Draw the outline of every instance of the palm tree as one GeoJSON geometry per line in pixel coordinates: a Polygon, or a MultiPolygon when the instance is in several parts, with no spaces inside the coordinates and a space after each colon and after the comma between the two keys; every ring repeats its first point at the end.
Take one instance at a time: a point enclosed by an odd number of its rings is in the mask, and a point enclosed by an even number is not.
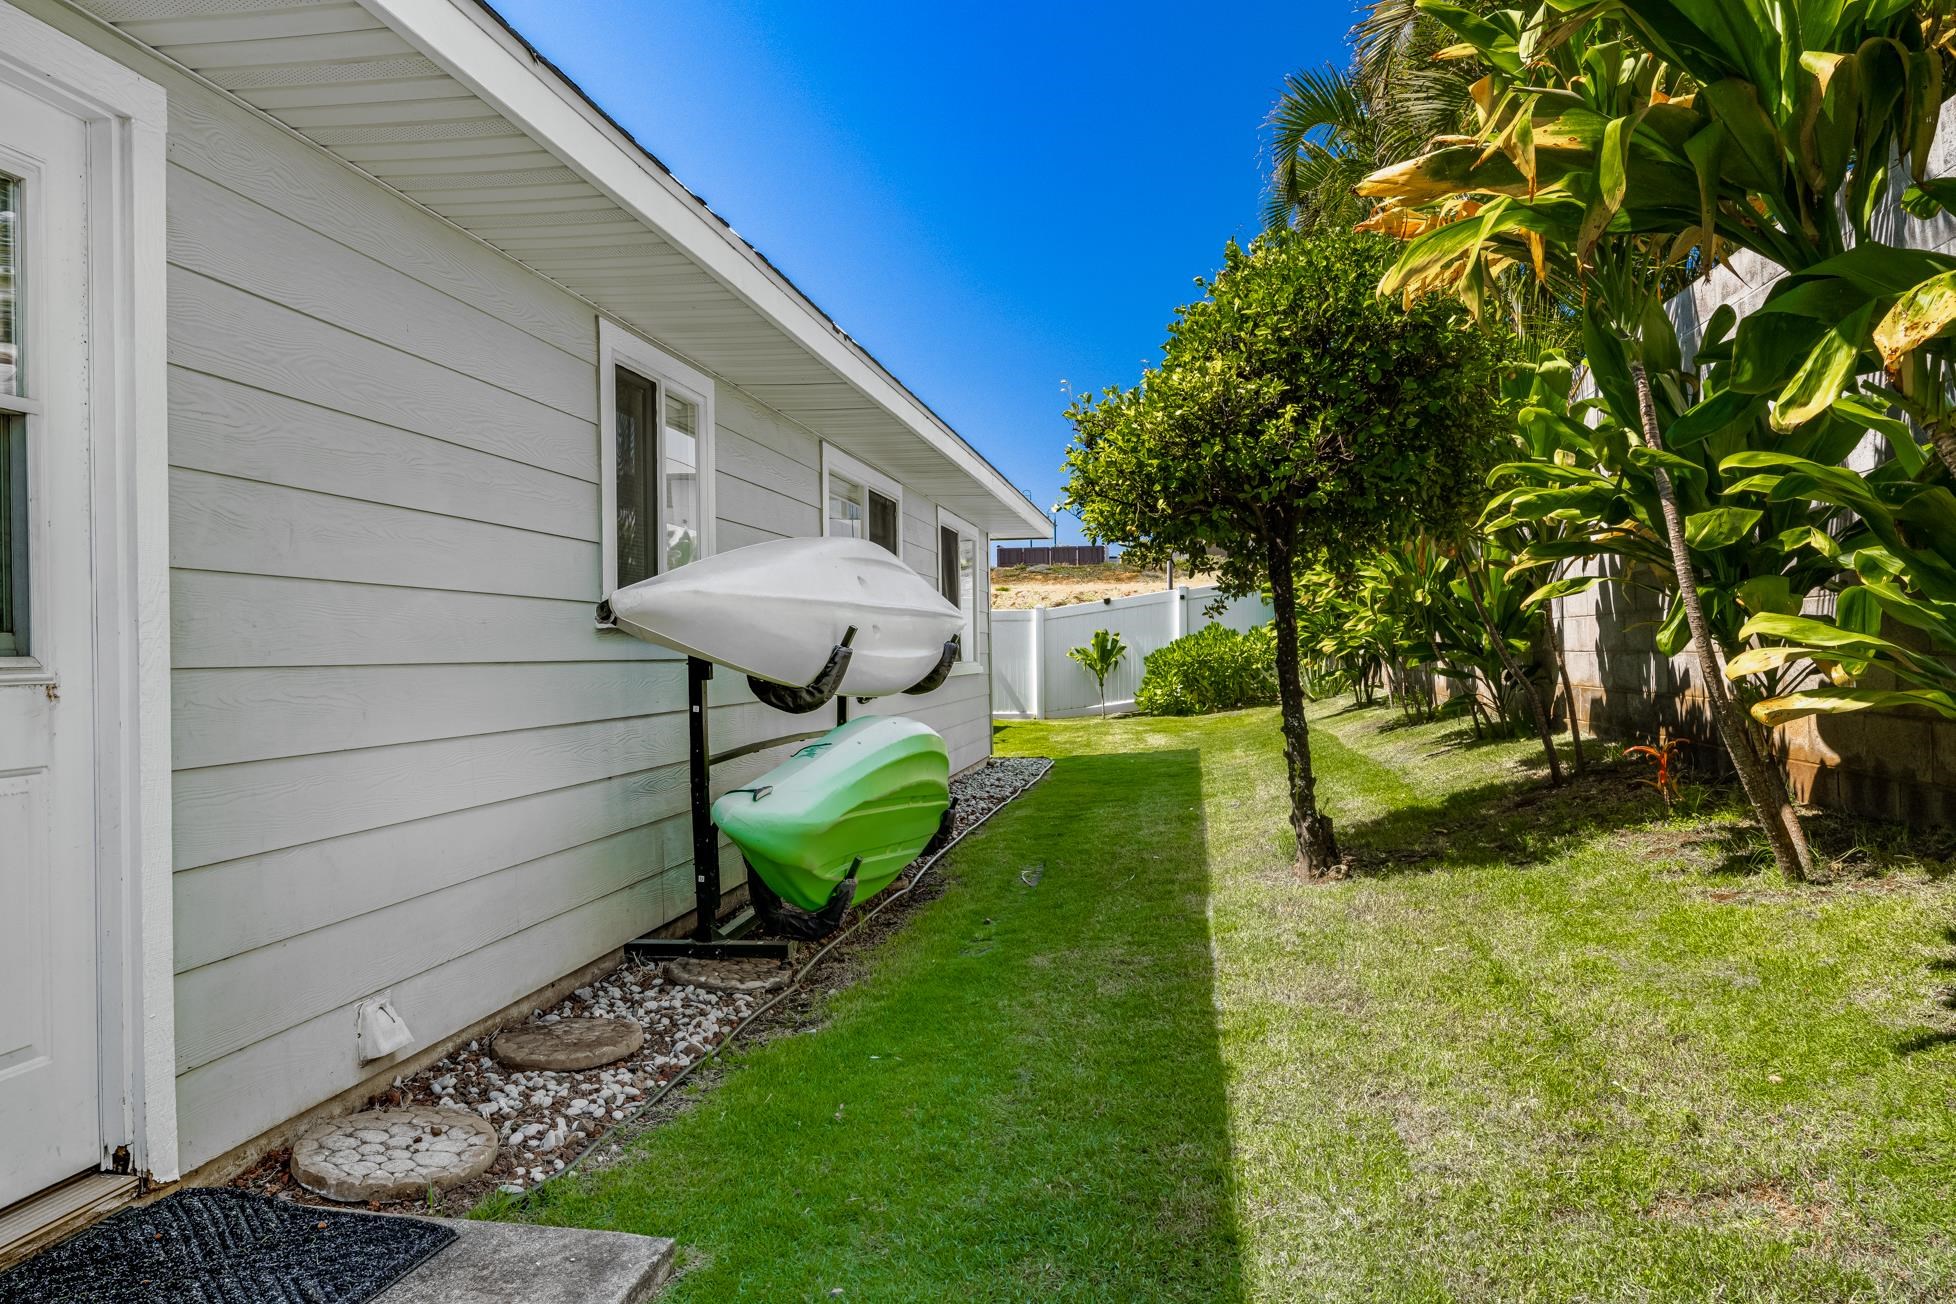
{"type": "Polygon", "coordinates": [[[1095,678],[1100,702],[1100,715],[1106,717],[1105,681],[1125,656],[1127,649],[1120,635],[1105,629],[1094,631],[1091,643],[1071,648],[1066,654],[1095,678]]]}
{"type": "MultiPolygon", "coordinates": [[[[1454,42],[1445,28],[1418,10],[1415,0],[1375,0],[1369,13],[1350,30],[1355,56],[1349,69],[1298,70],[1286,78],[1284,91],[1270,115],[1273,174],[1265,209],[1266,226],[1353,226],[1365,216],[1371,205],[1353,195],[1355,184],[1371,171],[1420,153],[1433,138],[1473,129],[1472,85],[1485,71],[1477,60],[1441,56],[1454,42]]],[[[1492,0],[1476,0],[1471,8],[1492,7],[1492,0]]]]}
{"type": "Polygon", "coordinates": [[[1369,207],[1353,194],[1357,183],[1383,163],[1378,127],[1359,85],[1349,73],[1328,66],[1320,70],[1298,70],[1286,76],[1284,92],[1270,114],[1274,170],[1265,207],[1266,227],[1354,226],[1369,207]]]}

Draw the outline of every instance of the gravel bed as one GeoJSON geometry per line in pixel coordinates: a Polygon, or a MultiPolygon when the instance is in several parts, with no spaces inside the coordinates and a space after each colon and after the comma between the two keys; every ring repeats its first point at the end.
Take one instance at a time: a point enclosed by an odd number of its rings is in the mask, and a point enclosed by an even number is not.
{"type": "MultiPolygon", "coordinates": [[[[647,1035],[640,1051],[610,1066],[576,1072],[514,1071],[492,1059],[488,1036],[472,1042],[417,1074],[399,1078],[364,1107],[395,1108],[418,1105],[474,1113],[495,1126],[502,1143],[494,1164],[482,1177],[437,1195],[442,1212],[457,1213],[495,1189],[517,1195],[558,1173],[592,1142],[626,1120],[663,1085],[709,1053],[769,997],[769,993],[713,990],[669,979],[660,964],[630,961],[580,989],[553,1008],[533,1012],[542,1024],[574,1017],[619,1017],[639,1021],[647,1035]]],[[[997,758],[952,780],[956,830],[960,834],[1023,791],[1049,764],[1042,758],[997,758]]],[[[296,1185],[289,1173],[290,1150],[278,1150],[236,1179],[234,1185],[307,1203],[330,1203],[296,1185]]],[[[884,926],[864,931],[826,960],[810,982],[832,992],[845,978],[830,970],[850,971],[849,954],[883,936],[907,911],[886,911],[874,922],[884,926]]],[[[427,1212],[426,1200],[368,1207],[427,1212]]]]}

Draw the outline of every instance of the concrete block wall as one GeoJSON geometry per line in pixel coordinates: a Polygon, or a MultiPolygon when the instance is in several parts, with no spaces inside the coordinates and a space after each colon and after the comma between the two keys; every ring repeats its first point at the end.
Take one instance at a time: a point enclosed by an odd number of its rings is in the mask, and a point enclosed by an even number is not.
{"type": "MultiPolygon", "coordinates": [[[[1660,728],[1693,740],[1686,763],[1720,773],[1728,768],[1709,710],[1695,653],[1667,659],[1656,650],[1653,637],[1664,612],[1660,599],[1647,591],[1608,583],[1587,594],[1564,600],[1563,631],[1565,655],[1578,723],[1586,737],[1633,743],[1654,741],[1660,728]]],[[[1774,730],[1773,738],[1797,801],[1921,825],[1956,823],[1956,722],[1897,712],[1864,712],[1853,715],[1809,718],[1774,730]]],[[[1821,610],[1832,604],[1824,595],[1809,603],[1809,610],[1821,610]]]]}
{"type": "MultiPolygon", "coordinates": [[[[1653,741],[1660,726],[1695,740],[1690,757],[1698,765],[1726,765],[1700,684],[1695,655],[1665,658],[1654,649],[1654,634],[1664,612],[1655,594],[1613,583],[1559,602],[1563,641],[1577,716],[1586,736],[1630,742],[1653,741]]],[[[1865,712],[1850,716],[1816,717],[1777,729],[1774,736],[1797,800],[1920,825],[1956,822],[1956,722],[1894,712],[1865,712]]],[[[1703,327],[1719,305],[1729,304],[1742,315],[1759,306],[1770,290],[1778,269],[1753,255],[1739,254],[1672,300],[1669,307],[1687,357],[1694,352],[1703,327]]],[[[1900,178],[1875,223],[1875,236],[1886,243],[1956,251],[1956,219],[1943,214],[1925,222],[1905,215],[1899,204],[1900,178]]],[[[1956,101],[1945,106],[1929,172],[1936,176],[1956,175],[1956,101]]],[[[1887,455],[1884,443],[1872,436],[1850,459],[1850,466],[1867,471],[1887,455]]],[[[1832,594],[1816,592],[1807,602],[1809,612],[1831,613],[1832,594]]],[[[1908,642],[1909,632],[1890,629],[1888,635],[1908,642]]]]}

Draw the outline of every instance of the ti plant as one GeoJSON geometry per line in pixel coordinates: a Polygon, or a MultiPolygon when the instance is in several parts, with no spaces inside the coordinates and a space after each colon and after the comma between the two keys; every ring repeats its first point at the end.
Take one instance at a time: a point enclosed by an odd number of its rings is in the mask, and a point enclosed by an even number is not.
{"type": "MultiPolygon", "coordinates": [[[[1741,248],[1797,274],[1873,245],[1873,224],[1894,165],[1922,184],[1941,108],[1952,29],[1944,0],[1820,0],[1538,0],[1524,8],[1483,13],[1441,0],[1419,0],[1419,7],[1460,37],[1447,56],[1476,59],[1490,71],[1474,88],[1480,129],[1367,177],[1360,192],[1381,202],[1367,225],[1409,242],[1381,289],[1410,298],[1445,290],[1480,313],[1515,302],[1514,283],[1530,275],[1575,307],[1603,404],[1624,437],[1620,455],[1533,472],[1577,511],[1577,497],[1605,508],[1598,523],[1611,548],[1638,554],[1675,589],[1670,642],[1689,637],[1720,734],[1785,875],[1804,877],[1813,859],[1766,740],[1726,692],[1717,615],[1741,605],[1740,584],[1759,606],[1798,607],[1790,569],[1729,577],[1700,573],[1706,553],[1773,543],[1766,509],[1727,503],[1708,471],[1723,462],[1716,454],[1768,447],[1792,422],[1754,397],[1804,383],[1817,398],[1809,414],[1833,413],[1875,309],[1842,312],[1819,295],[1785,304],[1849,336],[1772,389],[1736,364],[1715,384],[1684,363],[1662,301],[1691,275],[1741,248]]],[[[1831,422],[1807,457],[1839,461],[1852,446],[1831,422]]]]}
{"type": "Polygon", "coordinates": [[[1126,645],[1119,635],[1106,629],[1097,629],[1089,643],[1069,649],[1067,655],[1095,678],[1101,716],[1106,716],[1105,681],[1126,655],[1126,645]]]}
{"type": "Polygon", "coordinates": [[[1777,640],[1742,652],[1727,668],[1733,678],[1785,674],[1788,668],[1812,664],[1821,680],[1770,694],[1752,706],[1753,716],[1770,726],[1817,714],[1841,714],[1876,708],[1916,707],[1956,719],[1956,558],[1956,495],[1933,479],[1937,470],[1907,430],[1897,423],[1889,430],[1893,458],[1865,473],[1786,453],[1756,450],[1727,459],[1728,470],[1750,472],[1730,490],[1740,500],[1812,499],[1839,507],[1847,524],[1839,536],[1813,534],[1804,545],[1826,556],[1852,581],[1837,594],[1833,621],[1794,610],[1756,614],[1741,631],[1743,637],[1777,640]],[[1911,632],[1913,646],[1883,635],[1884,621],[1911,632]]]}

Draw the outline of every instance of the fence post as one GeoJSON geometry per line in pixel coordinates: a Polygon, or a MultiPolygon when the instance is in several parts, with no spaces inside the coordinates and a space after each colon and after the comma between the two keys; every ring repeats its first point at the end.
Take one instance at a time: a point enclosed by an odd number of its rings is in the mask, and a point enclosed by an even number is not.
{"type": "Polygon", "coordinates": [[[1186,596],[1186,589],[1169,588],[1169,611],[1168,616],[1169,642],[1181,637],[1186,633],[1186,610],[1183,604],[1186,596]]]}
{"type": "Polygon", "coordinates": [[[1028,707],[1031,718],[1044,719],[1044,687],[1043,683],[1045,606],[1037,605],[1032,609],[1028,637],[1031,662],[1028,678],[1028,707]]]}

